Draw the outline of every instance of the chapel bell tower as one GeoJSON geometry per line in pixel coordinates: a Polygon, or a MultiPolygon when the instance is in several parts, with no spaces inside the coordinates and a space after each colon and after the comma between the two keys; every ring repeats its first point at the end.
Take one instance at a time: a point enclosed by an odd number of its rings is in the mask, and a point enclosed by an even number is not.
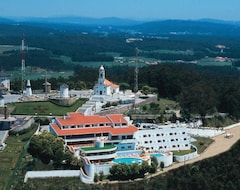
{"type": "Polygon", "coordinates": [[[103,66],[102,64],[99,70],[99,76],[98,80],[100,85],[104,84],[105,78],[105,70],[103,66]]]}

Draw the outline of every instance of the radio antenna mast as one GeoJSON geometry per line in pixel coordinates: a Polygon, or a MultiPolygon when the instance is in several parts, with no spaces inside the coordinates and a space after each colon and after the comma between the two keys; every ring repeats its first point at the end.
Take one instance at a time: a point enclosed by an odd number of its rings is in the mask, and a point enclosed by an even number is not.
{"type": "Polygon", "coordinates": [[[21,73],[22,71],[21,76],[21,91],[23,94],[24,89],[25,75],[25,49],[24,36],[24,32],[22,32],[22,36],[21,51],[21,73]]]}
{"type": "Polygon", "coordinates": [[[135,64],[135,89],[134,90],[136,94],[138,91],[138,71],[139,73],[138,68],[138,49],[136,46],[135,51],[135,55],[136,59],[135,64]]]}

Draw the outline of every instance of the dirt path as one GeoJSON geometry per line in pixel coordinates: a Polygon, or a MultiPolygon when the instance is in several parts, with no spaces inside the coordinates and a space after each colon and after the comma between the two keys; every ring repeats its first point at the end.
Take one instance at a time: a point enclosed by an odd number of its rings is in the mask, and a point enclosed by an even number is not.
{"type": "Polygon", "coordinates": [[[200,154],[200,156],[191,160],[179,163],[175,163],[172,165],[166,168],[164,168],[164,171],[162,171],[158,172],[151,176],[155,176],[166,172],[184,165],[185,164],[189,164],[194,163],[201,160],[215,156],[228,150],[232,147],[232,145],[236,143],[240,138],[240,124],[239,126],[229,129],[225,129],[226,133],[216,136],[212,138],[214,141],[204,152],[200,154]],[[229,133],[233,135],[231,138],[225,138],[225,136],[228,132],[229,133]]]}

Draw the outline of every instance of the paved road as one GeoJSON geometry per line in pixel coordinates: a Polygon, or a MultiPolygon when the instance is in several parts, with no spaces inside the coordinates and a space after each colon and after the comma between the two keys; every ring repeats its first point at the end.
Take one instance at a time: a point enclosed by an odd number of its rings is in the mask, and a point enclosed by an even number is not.
{"type": "Polygon", "coordinates": [[[233,144],[235,144],[240,138],[240,124],[239,126],[229,129],[225,129],[226,133],[216,136],[212,138],[214,141],[204,152],[200,154],[200,156],[191,160],[185,161],[185,163],[181,162],[182,163],[174,163],[173,165],[166,168],[164,168],[164,171],[160,171],[153,175],[151,176],[155,176],[166,172],[184,165],[185,164],[191,164],[201,160],[215,156],[221,153],[225,152],[231,148],[233,144]],[[225,135],[228,133],[233,135],[232,138],[225,138],[225,135]]]}

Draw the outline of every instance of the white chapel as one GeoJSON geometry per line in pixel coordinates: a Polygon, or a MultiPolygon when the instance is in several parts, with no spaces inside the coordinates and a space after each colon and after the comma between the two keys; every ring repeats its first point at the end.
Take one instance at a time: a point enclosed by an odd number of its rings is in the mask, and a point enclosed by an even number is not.
{"type": "Polygon", "coordinates": [[[113,83],[105,78],[105,70],[102,64],[101,67],[99,69],[99,75],[97,84],[94,87],[94,94],[97,95],[112,95],[116,93],[119,93],[119,85],[113,83]]]}

